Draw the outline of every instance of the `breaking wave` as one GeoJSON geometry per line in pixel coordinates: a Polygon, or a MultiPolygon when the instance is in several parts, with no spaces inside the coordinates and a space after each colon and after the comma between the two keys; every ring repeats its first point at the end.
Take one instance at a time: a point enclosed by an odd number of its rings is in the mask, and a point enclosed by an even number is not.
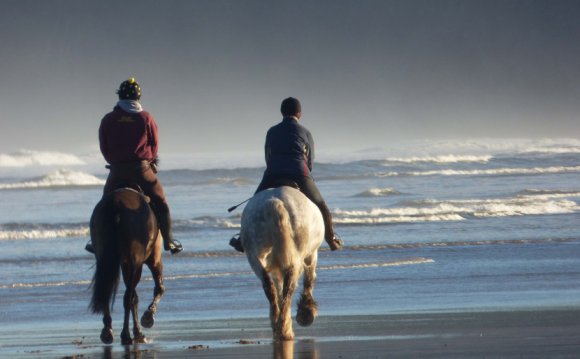
{"type": "Polygon", "coordinates": [[[426,200],[401,202],[400,207],[386,208],[377,208],[362,210],[342,210],[338,209],[334,211],[334,222],[338,224],[349,225],[382,224],[446,221],[459,221],[474,218],[505,217],[512,216],[564,214],[580,212],[580,204],[568,197],[580,197],[580,192],[572,191],[558,191],[524,190],[513,197],[493,199],[443,200],[426,200]]]}
{"type": "Polygon", "coordinates": [[[39,224],[6,224],[4,225],[0,225],[0,240],[10,240],[33,239],[48,239],[72,237],[80,237],[89,236],[89,229],[88,225],[71,225],[67,224],[61,225],[39,224]]]}
{"type": "Polygon", "coordinates": [[[418,258],[413,258],[401,260],[396,260],[384,262],[372,263],[365,263],[351,264],[339,265],[319,266],[317,270],[324,270],[347,269],[375,268],[384,267],[391,267],[407,265],[434,263],[434,259],[420,257],[418,258]]]}
{"type": "Polygon", "coordinates": [[[437,170],[416,171],[402,172],[385,172],[377,174],[380,177],[411,176],[481,176],[518,175],[554,174],[563,173],[571,173],[580,172],[580,166],[554,166],[552,167],[513,168],[480,169],[466,170],[447,169],[437,170]]]}
{"type": "Polygon", "coordinates": [[[385,161],[389,163],[395,162],[408,164],[413,163],[434,163],[438,164],[459,163],[465,162],[470,163],[487,163],[494,157],[490,155],[454,155],[450,154],[448,155],[443,155],[420,157],[409,157],[387,158],[385,161]]]}
{"type": "Polygon", "coordinates": [[[62,169],[50,173],[42,177],[14,183],[0,183],[0,189],[30,189],[39,188],[62,187],[91,186],[100,186],[104,185],[105,181],[93,175],[78,171],[74,171],[62,169]]]}
{"type": "Polygon", "coordinates": [[[356,197],[382,197],[395,195],[399,195],[402,193],[391,188],[371,188],[371,189],[361,192],[353,196],[356,197]]]}
{"type": "Polygon", "coordinates": [[[0,154],[0,167],[16,167],[39,166],[47,166],[56,165],[60,166],[69,165],[82,165],[86,163],[75,155],[57,152],[46,152],[26,150],[21,150],[10,154],[0,154]]]}
{"type": "Polygon", "coordinates": [[[482,153],[502,154],[509,153],[515,153],[519,154],[530,153],[560,154],[569,153],[580,153],[580,140],[575,138],[546,138],[540,139],[506,138],[502,139],[496,138],[471,138],[473,139],[440,141],[420,141],[412,144],[411,148],[418,148],[427,153],[461,153],[465,154],[482,153]]]}

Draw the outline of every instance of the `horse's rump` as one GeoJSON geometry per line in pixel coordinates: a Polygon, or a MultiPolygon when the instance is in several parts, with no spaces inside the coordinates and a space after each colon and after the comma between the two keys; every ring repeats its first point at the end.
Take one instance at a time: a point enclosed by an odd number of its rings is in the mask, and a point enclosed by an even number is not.
{"type": "Polygon", "coordinates": [[[311,294],[316,276],[317,251],[324,238],[324,225],[321,213],[317,206],[298,190],[288,187],[278,188],[265,190],[256,194],[248,203],[242,214],[241,229],[241,240],[249,263],[262,285],[270,304],[270,317],[275,340],[288,340],[294,337],[290,315],[291,299],[300,275],[304,273],[303,299],[299,303],[299,313],[298,324],[309,325],[316,315],[316,306],[311,294]],[[303,308],[312,303],[311,308],[303,308]]]}
{"type": "Polygon", "coordinates": [[[298,190],[288,187],[281,187],[262,191],[256,194],[248,203],[242,215],[241,236],[242,244],[248,256],[260,261],[268,267],[279,268],[287,268],[294,265],[296,260],[300,261],[317,249],[321,244],[324,233],[324,227],[321,214],[317,206],[298,190]]]}

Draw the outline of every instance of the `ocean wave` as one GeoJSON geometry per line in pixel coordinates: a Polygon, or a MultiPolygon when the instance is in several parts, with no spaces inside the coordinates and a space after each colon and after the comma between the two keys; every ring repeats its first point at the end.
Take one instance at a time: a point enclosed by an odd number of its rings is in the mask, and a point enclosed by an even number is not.
{"type": "Polygon", "coordinates": [[[417,163],[434,163],[438,164],[459,163],[467,162],[468,163],[487,163],[494,157],[491,155],[456,155],[451,154],[447,155],[428,156],[422,157],[394,157],[385,159],[386,164],[399,163],[404,163],[408,164],[417,163]]]}
{"type": "Polygon", "coordinates": [[[553,166],[551,167],[516,168],[475,169],[471,170],[458,170],[452,169],[432,170],[420,171],[398,172],[382,172],[377,174],[377,176],[382,177],[411,176],[490,176],[513,175],[531,175],[548,174],[571,173],[580,172],[580,166],[553,166]]]}
{"type": "MultiPolygon", "coordinates": [[[[433,263],[432,259],[420,257],[382,262],[349,264],[325,266],[318,266],[317,270],[329,270],[352,269],[373,268],[390,267],[408,265],[413,265],[433,263]]],[[[74,281],[62,281],[44,282],[22,283],[15,283],[0,285],[0,289],[10,289],[29,288],[48,287],[77,286],[86,286],[90,284],[91,280],[78,280],[74,281]]],[[[164,276],[164,281],[168,281],[188,279],[219,278],[238,276],[245,276],[254,274],[250,271],[237,271],[235,272],[217,272],[203,273],[187,274],[164,276]]],[[[142,277],[142,281],[152,281],[152,277],[142,277]]]]}
{"type": "Polygon", "coordinates": [[[174,230],[178,230],[182,229],[189,230],[193,228],[201,229],[204,228],[221,228],[225,229],[236,228],[240,228],[240,221],[241,215],[226,218],[211,216],[205,216],[188,219],[177,220],[173,221],[174,230]]]}
{"type": "Polygon", "coordinates": [[[12,183],[0,183],[0,189],[32,189],[39,188],[62,187],[85,186],[100,186],[104,185],[105,181],[93,175],[78,171],[74,171],[62,169],[50,173],[42,177],[20,182],[12,183]]]}
{"type": "Polygon", "coordinates": [[[382,197],[396,195],[400,195],[401,193],[391,188],[372,188],[365,191],[359,193],[353,196],[354,197],[382,197]]]}
{"type": "Polygon", "coordinates": [[[48,225],[18,224],[0,225],[0,240],[11,240],[34,239],[50,239],[72,237],[84,237],[90,235],[89,227],[85,225],[48,225]]]}
{"type": "Polygon", "coordinates": [[[69,165],[83,165],[86,163],[76,156],[71,154],[56,152],[46,152],[26,150],[22,150],[9,154],[0,154],[0,167],[16,167],[39,166],[49,166],[56,165],[60,166],[69,165]]]}
{"type": "MultiPolygon", "coordinates": [[[[86,237],[90,236],[89,223],[76,224],[72,223],[58,224],[8,223],[10,224],[0,224],[0,241],[5,240],[19,240],[32,239],[45,240],[75,237],[86,237]]],[[[172,221],[173,225],[173,230],[177,232],[181,231],[188,232],[193,230],[214,229],[239,229],[241,215],[226,218],[210,216],[206,216],[189,219],[176,219],[172,221]]]]}
{"type": "Polygon", "coordinates": [[[580,204],[565,197],[577,197],[579,193],[572,192],[565,195],[558,193],[549,194],[541,192],[543,194],[518,194],[514,197],[494,199],[442,200],[405,201],[400,203],[404,206],[389,208],[377,208],[361,210],[335,210],[333,221],[338,224],[349,225],[408,223],[419,222],[450,221],[459,221],[474,218],[505,217],[512,216],[565,214],[580,212],[580,204]]]}
{"type": "Polygon", "coordinates": [[[23,283],[15,283],[3,285],[0,285],[0,289],[11,289],[26,288],[49,287],[55,287],[70,286],[68,285],[75,286],[81,285],[86,286],[92,282],[89,280],[80,280],[78,281],[69,281],[47,282],[23,283]]]}
{"type": "Polygon", "coordinates": [[[201,184],[218,185],[233,185],[238,186],[251,185],[255,185],[257,181],[242,177],[219,177],[221,178],[216,178],[203,183],[201,184]]]}
{"type": "Polygon", "coordinates": [[[572,138],[551,138],[535,139],[513,138],[474,138],[462,140],[436,141],[431,140],[419,141],[415,141],[408,146],[410,150],[420,149],[424,153],[439,153],[470,154],[507,154],[542,153],[551,154],[580,153],[580,139],[572,138]]]}
{"type": "Polygon", "coordinates": [[[434,242],[423,242],[401,243],[393,243],[374,245],[359,245],[347,246],[348,250],[359,251],[369,251],[391,249],[407,249],[428,248],[447,247],[470,246],[520,245],[541,244],[578,242],[580,238],[573,237],[571,238],[554,238],[532,239],[510,239],[488,240],[466,241],[434,242]]]}
{"type": "Polygon", "coordinates": [[[432,259],[419,257],[417,258],[412,258],[400,260],[396,260],[384,262],[368,263],[347,264],[339,265],[319,266],[317,270],[325,270],[348,269],[376,268],[385,267],[390,267],[408,265],[426,264],[436,262],[432,259]]]}
{"type": "Polygon", "coordinates": [[[531,189],[526,189],[521,191],[516,194],[518,196],[531,196],[551,198],[574,197],[580,197],[580,191],[574,190],[553,190],[531,189]]]}

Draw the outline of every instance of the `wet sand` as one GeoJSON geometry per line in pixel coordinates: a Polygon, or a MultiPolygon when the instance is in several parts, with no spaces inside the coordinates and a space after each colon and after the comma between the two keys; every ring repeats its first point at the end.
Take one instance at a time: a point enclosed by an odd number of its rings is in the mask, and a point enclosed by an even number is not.
{"type": "Polygon", "coordinates": [[[580,307],[569,309],[448,313],[424,313],[366,316],[345,316],[319,317],[311,327],[302,328],[295,325],[296,337],[295,342],[273,343],[267,318],[202,321],[158,321],[153,329],[145,330],[152,343],[123,347],[118,341],[118,328],[115,334],[116,343],[110,346],[99,344],[98,337],[100,330],[99,321],[95,319],[94,328],[67,333],[37,330],[29,332],[26,341],[15,334],[13,338],[6,336],[5,331],[0,332],[0,357],[25,358],[224,358],[401,358],[461,357],[494,358],[501,357],[544,358],[580,358],[580,307]]]}

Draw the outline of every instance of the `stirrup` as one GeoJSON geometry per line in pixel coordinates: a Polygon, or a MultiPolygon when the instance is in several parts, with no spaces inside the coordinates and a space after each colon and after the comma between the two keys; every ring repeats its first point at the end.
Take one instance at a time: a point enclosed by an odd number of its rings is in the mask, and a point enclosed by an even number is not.
{"type": "Polygon", "coordinates": [[[241,238],[239,233],[238,233],[230,239],[229,244],[231,246],[238,251],[243,253],[244,251],[244,249],[241,242],[241,238]]]}

